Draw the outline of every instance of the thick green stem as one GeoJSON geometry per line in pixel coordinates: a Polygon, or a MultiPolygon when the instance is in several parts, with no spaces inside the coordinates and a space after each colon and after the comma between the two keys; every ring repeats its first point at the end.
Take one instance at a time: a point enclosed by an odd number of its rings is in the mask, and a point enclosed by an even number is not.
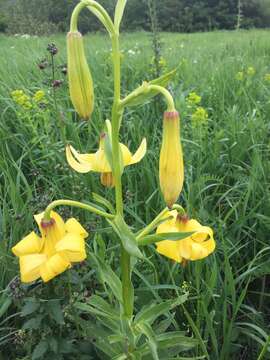
{"type": "Polygon", "coordinates": [[[108,213],[98,209],[93,206],[79,202],[70,200],[64,200],[60,199],[62,200],[57,200],[48,205],[44,213],[44,220],[50,220],[50,213],[55,207],[62,206],[69,206],[76,207],[84,209],[88,211],[104,217],[108,219],[113,219],[114,215],[108,213]]]}
{"type": "MultiPolygon", "coordinates": [[[[120,154],[119,137],[119,131],[121,123],[123,111],[120,106],[121,90],[121,69],[120,58],[119,37],[117,33],[112,36],[112,46],[114,70],[114,100],[112,112],[112,144],[113,166],[113,172],[115,183],[115,190],[116,210],[117,214],[123,216],[123,207],[122,184],[121,178],[122,176],[122,159],[120,154]]],[[[122,291],[124,310],[124,314],[129,318],[131,318],[133,313],[133,288],[131,280],[131,267],[130,256],[121,245],[121,260],[122,286],[122,291]]]]}

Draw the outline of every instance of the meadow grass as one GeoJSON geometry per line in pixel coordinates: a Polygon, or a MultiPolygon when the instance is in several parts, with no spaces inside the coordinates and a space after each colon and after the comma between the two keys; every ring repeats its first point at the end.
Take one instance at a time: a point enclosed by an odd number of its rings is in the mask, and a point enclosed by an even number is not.
{"type": "MultiPolygon", "coordinates": [[[[162,34],[163,73],[178,66],[178,71],[170,87],[181,115],[185,166],[185,185],[179,202],[188,209],[189,215],[214,228],[217,247],[215,253],[205,260],[189,264],[184,268],[158,255],[152,246],[144,251],[152,265],[140,262],[136,264],[134,276],[137,310],[153,298],[157,300],[175,298],[188,289],[191,298],[186,305],[175,311],[174,328],[189,332],[200,341],[198,347],[189,353],[190,358],[203,355],[208,359],[270,359],[269,333],[270,213],[270,131],[270,80],[264,76],[270,73],[270,31],[249,31],[188,34],[162,34]],[[191,108],[185,98],[193,91],[202,97],[201,106],[209,112],[206,124],[191,121],[195,108],[191,108]],[[243,72],[243,80],[236,79],[238,72],[243,72]],[[247,74],[249,67],[254,68],[255,74],[247,74]]],[[[86,50],[95,86],[95,111],[90,123],[79,121],[70,103],[65,75],[56,68],[56,78],[63,79],[63,85],[54,92],[51,87],[51,73],[49,68],[41,71],[36,64],[46,55],[47,43],[55,42],[60,51],[55,57],[56,67],[66,63],[65,36],[61,35],[43,38],[0,37],[0,217],[0,289],[3,297],[8,284],[18,272],[18,265],[10,251],[11,247],[34,226],[32,214],[43,209],[52,199],[63,198],[90,200],[91,192],[100,193],[113,200],[113,191],[103,189],[96,174],[78,175],[66,165],[64,146],[67,141],[83,152],[91,152],[97,148],[104,119],[109,118],[112,101],[112,76],[110,42],[103,34],[85,36],[86,50]],[[45,109],[22,110],[12,99],[10,92],[20,88],[30,95],[41,88],[45,91],[48,104],[45,109]]],[[[126,221],[137,231],[153,219],[165,205],[160,194],[158,178],[158,161],[161,141],[162,113],[166,105],[158,98],[144,106],[126,110],[120,139],[134,151],[144,135],[149,143],[147,155],[140,164],[127,169],[123,177],[126,221]]],[[[134,33],[122,35],[123,96],[154,75],[150,33],[134,33]]],[[[25,333],[28,349],[16,341],[23,319],[11,315],[19,311],[24,299],[12,299],[13,303],[0,319],[0,358],[9,355],[9,359],[27,359],[36,343],[25,333]]],[[[103,241],[108,244],[104,256],[116,271],[118,265],[117,244],[104,222],[73,209],[91,231],[89,247],[102,247],[103,241]]],[[[88,283],[78,289],[75,281],[71,286],[69,296],[83,292],[88,283]]],[[[84,277],[89,281],[95,277],[91,267],[86,266],[84,277]]],[[[46,297],[46,284],[35,297],[46,297]]],[[[27,287],[23,296],[34,296],[27,287]]],[[[72,210],[62,209],[65,216],[72,210]]]]}

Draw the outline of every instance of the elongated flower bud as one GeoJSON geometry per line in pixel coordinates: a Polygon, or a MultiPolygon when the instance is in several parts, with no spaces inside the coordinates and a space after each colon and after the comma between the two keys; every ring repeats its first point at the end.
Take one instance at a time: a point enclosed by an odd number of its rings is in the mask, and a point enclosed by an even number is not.
{"type": "Polygon", "coordinates": [[[180,138],[180,124],[179,115],[177,111],[164,112],[163,127],[163,134],[162,145],[160,155],[159,171],[160,185],[165,201],[170,208],[177,200],[179,196],[183,186],[184,176],[184,172],[182,148],[180,138]]]}
{"type": "Polygon", "coordinates": [[[83,43],[83,38],[80,32],[76,31],[72,32],[69,32],[67,36],[68,67],[68,71],[69,87],[71,100],[76,111],[82,118],[87,119],[91,116],[94,106],[94,95],[93,84],[91,74],[87,62],[85,55],[83,43]]]}

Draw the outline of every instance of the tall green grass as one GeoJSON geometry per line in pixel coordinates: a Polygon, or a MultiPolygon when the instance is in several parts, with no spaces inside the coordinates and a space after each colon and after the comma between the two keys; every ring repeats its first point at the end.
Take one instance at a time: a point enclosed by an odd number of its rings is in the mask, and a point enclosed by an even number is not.
{"type": "MultiPolygon", "coordinates": [[[[269,31],[216,32],[204,34],[162,34],[163,56],[166,61],[164,71],[178,66],[177,74],[170,87],[181,115],[185,166],[185,186],[179,202],[189,210],[189,215],[214,228],[217,251],[206,260],[189,264],[184,268],[155,253],[154,247],[147,249],[146,254],[153,265],[137,263],[134,276],[137,297],[136,302],[137,310],[152,298],[159,300],[177,297],[188,287],[191,296],[186,306],[176,310],[174,327],[191,333],[200,341],[197,349],[190,356],[204,356],[209,359],[270,359],[269,335],[270,211],[270,144],[269,140],[270,102],[270,82],[264,79],[265,74],[270,72],[270,52],[269,31]],[[191,127],[191,110],[187,107],[186,97],[192,90],[202,96],[202,105],[209,113],[208,126],[191,127]],[[251,65],[257,72],[243,81],[236,80],[235,75],[240,71],[246,71],[251,65]]],[[[112,101],[112,72],[109,40],[102,35],[90,35],[85,38],[87,53],[94,80],[96,101],[95,112],[90,123],[79,122],[69,100],[65,76],[58,72],[58,77],[65,79],[62,87],[56,90],[57,110],[54,105],[53,93],[48,84],[51,75],[49,70],[40,71],[36,64],[45,56],[47,43],[55,42],[60,49],[56,59],[58,66],[66,62],[64,36],[58,35],[51,38],[30,38],[0,37],[0,244],[0,297],[18,271],[17,262],[10,252],[11,246],[21,239],[33,226],[32,214],[43,209],[50,200],[63,197],[84,200],[89,200],[92,190],[113,200],[112,191],[103,189],[96,174],[78,175],[65,164],[64,143],[69,142],[82,151],[89,152],[97,149],[98,137],[105,119],[109,118],[112,101]],[[21,88],[29,94],[44,88],[49,103],[47,109],[36,114],[20,110],[11,98],[10,91],[21,88]]],[[[140,164],[127,169],[123,177],[126,220],[137,230],[149,222],[165,205],[158,189],[158,162],[161,134],[163,102],[158,100],[135,110],[131,108],[125,112],[123,128],[121,132],[122,141],[134,151],[144,135],[148,139],[148,154],[140,164]]],[[[150,80],[154,74],[150,34],[135,33],[122,35],[123,96],[145,80],[150,80]]],[[[0,342],[3,359],[24,356],[23,345],[12,347],[22,323],[19,316],[9,318],[12,313],[20,310],[20,304],[15,299],[12,306],[0,318],[0,342]]],[[[117,268],[117,252],[115,243],[102,221],[74,210],[91,230],[89,246],[93,247],[93,239],[99,234],[108,242],[107,261],[117,268]]],[[[87,268],[89,277],[93,276],[91,268],[87,268]]],[[[47,293],[44,284],[42,296],[47,293]]]]}

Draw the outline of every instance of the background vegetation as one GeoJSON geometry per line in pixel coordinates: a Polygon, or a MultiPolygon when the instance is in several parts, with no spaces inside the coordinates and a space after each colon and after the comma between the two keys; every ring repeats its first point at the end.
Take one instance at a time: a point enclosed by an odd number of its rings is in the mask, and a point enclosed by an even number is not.
{"type": "MultiPolygon", "coordinates": [[[[149,11],[149,5],[154,4],[156,6],[160,29],[164,31],[185,32],[208,31],[218,29],[233,29],[240,25],[242,28],[261,27],[270,27],[270,0],[155,0],[128,0],[126,13],[123,25],[124,30],[150,30],[149,11]],[[242,19],[239,24],[238,19],[242,19]]],[[[78,0],[39,0],[37,5],[37,0],[0,0],[0,31],[5,31],[13,33],[19,33],[40,34],[67,31],[71,12],[78,0]]],[[[83,32],[102,30],[99,24],[93,17],[90,21],[86,10],[80,21],[80,27],[83,32]]],[[[115,0],[102,0],[99,2],[105,6],[112,13],[115,5],[115,0]]]]}
{"type": "MultiPolygon", "coordinates": [[[[269,31],[216,32],[205,34],[161,34],[162,56],[159,66],[162,73],[178,66],[177,74],[170,86],[181,114],[185,165],[185,184],[180,203],[188,209],[190,215],[214,228],[217,251],[205,260],[189,264],[184,268],[157,254],[153,246],[145,251],[150,263],[137,262],[134,277],[136,292],[136,310],[140,309],[154,299],[157,301],[175,299],[189,291],[189,299],[185,306],[179,306],[162,319],[158,331],[178,329],[198,340],[198,346],[191,351],[186,347],[185,357],[218,360],[235,359],[250,360],[270,359],[269,330],[270,318],[269,295],[270,166],[269,127],[270,100],[270,54],[269,31]],[[201,104],[194,105],[187,100],[189,93],[194,91],[201,96],[201,104]],[[193,117],[199,105],[208,112],[208,120],[193,117]]],[[[97,149],[102,123],[109,116],[112,96],[110,41],[101,34],[86,36],[85,42],[95,85],[96,106],[92,120],[86,123],[78,119],[70,103],[65,73],[66,66],[65,37],[59,35],[48,38],[0,37],[1,56],[0,61],[0,300],[0,359],[106,359],[97,349],[101,348],[111,354],[113,346],[105,342],[99,314],[82,310],[82,304],[90,306],[94,295],[100,295],[113,304],[113,298],[106,284],[100,285],[102,277],[89,256],[85,263],[63,274],[48,284],[21,285],[17,277],[19,265],[9,249],[34,227],[32,214],[44,209],[48,202],[57,198],[71,198],[86,201],[91,198],[90,190],[102,194],[112,200],[112,190],[103,189],[96,174],[79,175],[68,167],[65,159],[64,148],[67,141],[85,153],[97,149]],[[10,92],[20,89],[24,91],[32,105],[28,110],[15,102],[10,92]],[[48,43],[53,41],[60,51],[54,57],[54,75],[51,64],[52,57],[46,49],[48,43]],[[45,95],[41,102],[34,102],[33,95],[39,90],[43,90],[45,95]]],[[[127,222],[137,230],[150,221],[164,206],[158,187],[158,157],[161,139],[161,115],[165,105],[160,98],[135,111],[131,108],[125,112],[122,141],[134,150],[144,135],[148,138],[148,154],[140,164],[126,169],[123,179],[127,222]]],[[[123,34],[122,58],[123,74],[123,87],[125,94],[143,81],[156,76],[149,34],[145,33],[123,34]]],[[[72,210],[90,232],[88,250],[104,259],[118,275],[118,248],[114,238],[103,221],[91,215],[72,210]]],[[[63,217],[71,215],[71,209],[62,209],[63,217]]]]}

